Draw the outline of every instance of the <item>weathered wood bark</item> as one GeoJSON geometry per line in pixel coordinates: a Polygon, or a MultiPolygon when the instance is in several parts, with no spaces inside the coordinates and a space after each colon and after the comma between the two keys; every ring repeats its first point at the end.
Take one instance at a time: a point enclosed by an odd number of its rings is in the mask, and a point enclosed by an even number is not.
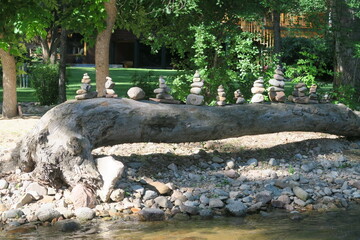
{"type": "Polygon", "coordinates": [[[69,101],[54,108],[43,116],[36,127],[23,140],[19,146],[18,161],[19,166],[25,171],[33,171],[40,179],[45,180],[55,185],[62,182],[72,185],[81,180],[96,184],[100,177],[95,168],[91,150],[98,147],[125,143],[146,142],[166,142],[171,143],[201,141],[286,131],[311,131],[328,133],[346,136],[360,137],[360,114],[341,105],[323,104],[311,105],[279,104],[251,104],[217,107],[182,105],[173,105],[142,102],[126,99],[112,99],[99,98],[81,101],[69,101]]]}
{"type": "Polygon", "coordinates": [[[95,55],[96,77],[96,87],[99,97],[104,96],[104,92],[105,88],[104,85],[106,81],[106,77],[109,76],[109,60],[110,42],[112,30],[115,23],[117,11],[116,6],[116,0],[111,0],[104,2],[107,15],[106,22],[106,28],[101,32],[97,35],[95,49],[95,55]]]}
{"type": "Polygon", "coordinates": [[[65,102],[66,100],[66,60],[67,52],[66,54],[67,48],[66,49],[67,37],[67,31],[64,26],[61,28],[60,45],[60,57],[59,76],[59,83],[58,81],[59,89],[58,102],[61,103],[65,102]]]}
{"type": "Polygon", "coordinates": [[[3,117],[7,118],[11,118],[16,116],[18,115],[17,106],[16,80],[16,62],[14,56],[13,56],[8,52],[0,48],[0,57],[3,68],[3,98],[2,113],[3,117]]]}
{"type": "Polygon", "coordinates": [[[332,2],[332,19],[335,41],[335,59],[334,70],[336,74],[334,74],[334,80],[333,82],[334,86],[349,85],[356,88],[358,90],[360,90],[360,59],[355,57],[356,50],[355,43],[360,41],[360,18],[355,15],[355,10],[349,7],[349,6],[345,0],[337,0],[332,2]]]}
{"type": "Polygon", "coordinates": [[[273,17],[273,21],[274,39],[274,53],[280,54],[282,46],[281,45],[281,35],[280,18],[280,12],[277,10],[273,10],[272,13],[273,17]]]}

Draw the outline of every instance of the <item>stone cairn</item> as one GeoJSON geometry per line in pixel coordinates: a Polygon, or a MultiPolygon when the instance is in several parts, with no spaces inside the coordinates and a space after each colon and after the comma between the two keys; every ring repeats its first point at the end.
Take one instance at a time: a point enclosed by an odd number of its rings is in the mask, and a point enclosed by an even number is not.
{"type": "Polygon", "coordinates": [[[81,81],[81,89],[77,90],[76,93],[77,94],[75,97],[76,100],[80,100],[89,99],[97,97],[97,93],[96,91],[92,92],[90,92],[91,86],[90,84],[91,80],[87,73],[84,73],[83,77],[81,81]]]}
{"type": "Polygon", "coordinates": [[[285,82],[284,81],[284,75],[280,66],[277,66],[277,69],[274,71],[275,73],[272,80],[271,78],[269,81],[270,86],[271,85],[268,89],[268,93],[270,101],[275,102],[285,102],[286,97],[284,91],[285,82]]]}
{"type": "Polygon", "coordinates": [[[240,89],[237,89],[234,93],[234,97],[236,100],[236,104],[242,104],[246,102],[246,101],[241,92],[240,89]]]}
{"type": "Polygon", "coordinates": [[[154,92],[156,94],[156,98],[149,98],[149,100],[150,100],[163,103],[177,104],[181,103],[180,101],[176,100],[174,100],[170,93],[171,91],[169,87],[167,86],[163,76],[160,76],[159,79],[159,88],[155,89],[154,92]]]}
{"type": "Polygon", "coordinates": [[[162,99],[173,100],[173,98],[170,94],[171,90],[170,89],[166,84],[165,80],[164,80],[163,76],[160,76],[159,79],[159,88],[155,89],[154,92],[156,94],[156,98],[158,99],[162,99]]]}
{"type": "Polygon", "coordinates": [[[309,97],[307,96],[306,95],[308,89],[305,83],[299,83],[294,86],[294,90],[292,94],[288,99],[293,102],[296,103],[300,103],[304,104],[309,102],[309,97]]]}
{"type": "Polygon", "coordinates": [[[319,102],[317,94],[317,85],[313,84],[310,88],[309,93],[309,103],[319,103],[319,102]]]}
{"type": "Polygon", "coordinates": [[[113,89],[115,87],[115,83],[111,80],[113,79],[109,77],[106,77],[105,88],[105,97],[108,98],[117,98],[118,96],[113,89]]]}
{"type": "Polygon", "coordinates": [[[220,85],[217,90],[218,94],[217,99],[216,97],[217,101],[217,105],[220,106],[225,106],[226,104],[225,99],[226,101],[226,94],[222,85],[220,85]]]}
{"type": "Polygon", "coordinates": [[[202,105],[204,101],[204,97],[201,95],[202,88],[204,84],[203,79],[202,81],[198,71],[196,71],[193,77],[193,82],[191,85],[190,93],[187,97],[186,104],[195,105],[202,105]]]}
{"type": "Polygon", "coordinates": [[[252,103],[260,103],[264,102],[264,98],[263,93],[265,90],[264,85],[264,81],[262,77],[259,77],[259,79],[255,81],[252,88],[251,89],[252,94],[253,92],[253,96],[251,100],[252,103]]]}
{"type": "Polygon", "coordinates": [[[329,93],[325,93],[322,97],[320,101],[322,103],[330,103],[331,101],[331,97],[329,93]]]}

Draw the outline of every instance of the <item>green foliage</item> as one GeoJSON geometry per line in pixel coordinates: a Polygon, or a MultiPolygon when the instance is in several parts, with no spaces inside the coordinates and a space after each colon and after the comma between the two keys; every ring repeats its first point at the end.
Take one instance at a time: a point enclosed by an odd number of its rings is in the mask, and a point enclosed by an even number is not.
{"type": "Polygon", "coordinates": [[[358,91],[353,87],[349,85],[342,85],[333,89],[330,93],[331,98],[335,104],[341,103],[347,106],[352,109],[359,110],[360,110],[360,95],[358,91]]]}
{"type": "Polygon", "coordinates": [[[318,84],[319,78],[326,74],[331,76],[332,71],[326,69],[326,64],[322,61],[316,55],[306,52],[299,52],[304,57],[297,60],[296,64],[287,66],[286,72],[286,76],[292,79],[293,82],[303,82],[310,87],[312,84],[318,84]]]}
{"type": "Polygon", "coordinates": [[[132,75],[131,80],[132,85],[135,86],[139,87],[144,90],[146,98],[155,97],[154,90],[155,89],[159,87],[159,77],[161,76],[156,74],[152,71],[148,71],[146,72],[137,72],[132,75]]]}
{"type": "Polygon", "coordinates": [[[326,64],[327,69],[333,69],[333,54],[334,47],[332,41],[325,38],[313,38],[291,37],[282,38],[282,47],[281,61],[288,65],[295,64],[299,58],[303,58],[303,54],[300,52],[307,52],[317,56],[320,61],[326,64]]]}
{"type": "Polygon", "coordinates": [[[29,78],[33,88],[35,89],[35,94],[39,101],[41,105],[49,105],[57,103],[58,95],[58,88],[59,70],[58,65],[48,64],[38,64],[34,65],[30,71],[29,78]]]}
{"type": "Polygon", "coordinates": [[[0,48],[2,48],[6,51],[15,56],[21,56],[24,49],[24,43],[31,40],[38,35],[46,35],[46,28],[53,17],[49,11],[55,7],[55,0],[47,0],[39,1],[31,0],[27,1],[17,0],[7,0],[1,4],[0,15],[0,36],[0,48]]]}
{"type": "Polygon", "coordinates": [[[295,175],[295,170],[291,164],[288,169],[289,174],[293,175],[294,173],[295,175]]]}

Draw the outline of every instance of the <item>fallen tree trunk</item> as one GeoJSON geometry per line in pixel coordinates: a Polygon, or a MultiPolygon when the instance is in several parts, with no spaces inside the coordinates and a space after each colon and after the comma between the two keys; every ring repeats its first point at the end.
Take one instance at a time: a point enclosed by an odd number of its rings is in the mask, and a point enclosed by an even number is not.
{"type": "Polygon", "coordinates": [[[250,135],[289,131],[302,131],[321,132],[345,136],[360,137],[360,115],[344,106],[340,105],[326,104],[307,105],[274,103],[270,104],[255,104],[235,105],[220,107],[160,104],[148,102],[142,102],[126,99],[112,99],[98,98],[81,101],[69,101],[54,108],[45,114],[34,129],[25,137],[19,145],[15,158],[22,170],[29,172],[33,171],[37,177],[55,186],[61,184],[73,185],[80,181],[86,181],[93,185],[101,185],[101,178],[95,166],[91,151],[98,147],[125,143],[146,142],[165,142],[170,143],[203,141],[250,135]]]}

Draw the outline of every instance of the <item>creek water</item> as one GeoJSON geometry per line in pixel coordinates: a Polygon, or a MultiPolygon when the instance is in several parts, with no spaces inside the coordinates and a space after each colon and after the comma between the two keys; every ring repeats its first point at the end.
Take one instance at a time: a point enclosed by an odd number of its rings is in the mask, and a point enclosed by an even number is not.
{"type": "Polygon", "coordinates": [[[242,218],[222,217],[216,218],[209,220],[199,220],[152,222],[105,221],[91,226],[96,229],[97,233],[89,234],[85,232],[67,233],[61,233],[56,231],[51,227],[40,227],[36,230],[26,234],[10,235],[3,235],[3,239],[78,239],[85,239],[100,240],[104,239],[125,240],[249,240],[323,240],[337,240],[341,239],[348,240],[360,240],[360,206],[356,206],[346,211],[338,211],[322,213],[314,213],[302,214],[300,219],[292,220],[287,213],[280,211],[276,211],[264,216],[259,214],[255,215],[250,215],[242,218]]]}

